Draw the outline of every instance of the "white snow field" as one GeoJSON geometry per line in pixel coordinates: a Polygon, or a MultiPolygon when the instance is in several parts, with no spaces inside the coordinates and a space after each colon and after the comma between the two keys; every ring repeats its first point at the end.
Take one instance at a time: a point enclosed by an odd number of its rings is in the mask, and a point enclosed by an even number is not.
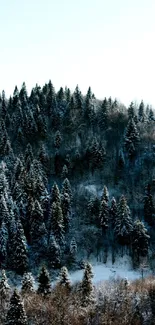
{"type": "MultiPolygon", "coordinates": [[[[116,264],[112,265],[113,264],[108,261],[106,264],[100,263],[93,265],[93,263],[92,262],[93,274],[94,272],[93,282],[94,284],[98,284],[103,281],[108,280],[111,278],[116,278],[114,279],[121,278],[126,278],[129,280],[133,280],[138,279],[142,277],[142,273],[141,270],[134,271],[131,266],[129,260],[127,256],[123,256],[125,257],[119,259],[116,264]]],[[[79,270],[71,273],[70,274],[71,281],[74,283],[82,280],[83,274],[83,270],[79,270]]],[[[144,270],[144,278],[149,272],[144,270]]]]}

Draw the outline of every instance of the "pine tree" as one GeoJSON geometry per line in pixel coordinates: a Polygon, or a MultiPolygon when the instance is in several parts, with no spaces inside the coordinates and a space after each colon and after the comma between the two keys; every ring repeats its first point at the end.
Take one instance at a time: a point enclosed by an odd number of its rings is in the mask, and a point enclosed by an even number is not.
{"type": "Polygon", "coordinates": [[[31,244],[35,245],[41,240],[42,236],[42,232],[41,230],[44,222],[43,211],[39,202],[37,201],[39,200],[35,200],[34,204],[32,206],[32,211],[31,209],[29,217],[30,219],[30,230],[31,240],[31,244]]]}
{"type": "Polygon", "coordinates": [[[69,178],[65,178],[65,179],[62,184],[62,192],[61,190],[62,195],[65,193],[67,193],[72,201],[72,191],[70,183],[68,179],[69,178]]]}
{"type": "Polygon", "coordinates": [[[62,210],[63,218],[64,231],[67,232],[68,232],[70,225],[70,221],[71,209],[71,205],[70,198],[68,194],[69,193],[64,193],[61,197],[61,206],[62,210]]]}
{"type": "Polygon", "coordinates": [[[133,102],[132,101],[128,109],[128,115],[129,119],[130,119],[134,118],[135,114],[135,110],[133,102]]]}
{"type": "Polygon", "coordinates": [[[74,264],[76,262],[77,254],[77,244],[75,238],[72,238],[71,242],[70,243],[70,257],[69,255],[70,259],[71,264],[74,264]]]}
{"type": "Polygon", "coordinates": [[[109,213],[109,216],[112,228],[113,229],[116,223],[118,213],[118,209],[116,201],[114,197],[113,197],[111,201],[111,205],[109,213]]]}
{"type": "Polygon", "coordinates": [[[50,198],[51,206],[53,202],[57,203],[58,201],[59,205],[61,203],[61,199],[59,189],[57,184],[55,183],[54,183],[51,190],[51,200],[50,198]]]}
{"type": "Polygon", "coordinates": [[[7,264],[7,253],[8,237],[8,230],[4,221],[3,221],[1,226],[0,229],[0,266],[6,266],[7,264]]]}
{"type": "Polygon", "coordinates": [[[62,138],[60,132],[61,131],[57,131],[55,135],[54,144],[55,148],[58,149],[60,148],[62,142],[62,138]]]}
{"type": "Polygon", "coordinates": [[[17,222],[17,227],[16,232],[14,236],[13,243],[13,247],[12,254],[13,254],[11,258],[12,262],[12,269],[14,269],[17,273],[22,275],[28,268],[28,261],[27,250],[26,239],[24,233],[23,228],[19,220],[17,222]]]}
{"type": "Polygon", "coordinates": [[[81,303],[83,307],[85,307],[89,305],[89,304],[93,302],[93,288],[92,279],[93,275],[91,267],[89,263],[86,263],[84,271],[84,273],[80,288],[81,303]]]}
{"type": "Polygon", "coordinates": [[[26,315],[22,301],[20,296],[17,290],[18,289],[15,289],[12,296],[10,300],[10,305],[7,313],[6,320],[6,325],[28,325],[28,323],[26,315]]]}
{"type": "Polygon", "coordinates": [[[59,202],[53,202],[51,210],[51,223],[52,231],[54,235],[57,242],[60,246],[63,245],[64,239],[64,231],[63,216],[61,207],[59,202]]]}
{"type": "Polygon", "coordinates": [[[149,237],[147,230],[144,225],[140,220],[136,220],[134,223],[133,227],[132,238],[132,246],[134,258],[135,262],[139,263],[140,259],[140,257],[144,257],[147,256],[148,252],[149,242],[150,235],[149,237]]]}
{"type": "Polygon", "coordinates": [[[124,195],[122,195],[119,201],[118,208],[118,212],[117,217],[115,223],[115,229],[114,227],[115,234],[119,242],[123,245],[129,244],[131,242],[131,238],[133,227],[133,225],[131,217],[131,213],[129,207],[128,207],[126,199],[124,195]]]}
{"type": "Polygon", "coordinates": [[[60,261],[61,254],[60,247],[56,242],[55,238],[53,234],[50,234],[49,242],[48,247],[48,254],[47,252],[48,258],[48,264],[50,268],[54,268],[55,269],[59,268],[61,264],[61,259],[60,261]]]}
{"type": "Polygon", "coordinates": [[[6,275],[5,270],[2,270],[1,272],[0,287],[0,295],[1,303],[5,301],[9,298],[10,291],[11,289],[8,283],[8,280],[6,275]]]}
{"type": "Polygon", "coordinates": [[[155,222],[155,218],[154,207],[153,200],[151,192],[151,187],[149,183],[146,188],[144,200],[144,219],[149,225],[150,226],[154,226],[155,222]]]}
{"type": "Polygon", "coordinates": [[[39,283],[37,292],[39,293],[37,294],[41,294],[45,296],[50,294],[51,292],[51,287],[49,274],[45,266],[44,265],[41,269],[41,270],[38,277],[38,281],[39,283]]]}
{"type": "Polygon", "coordinates": [[[24,273],[22,281],[22,285],[21,290],[22,294],[29,294],[34,292],[34,286],[35,282],[33,277],[31,273],[29,271],[28,273],[24,273]]]}
{"type": "Polygon", "coordinates": [[[100,210],[99,215],[100,224],[102,228],[103,233],[105,233],[107,229],[109,226],[109,194],[106,186],[104,186],[103,192],[101,200],[100,210]]]}
{"type": "Polygon", "coordinates": [[[65,178],[67,177],[68,173],[68,169],[66,165],[64,165],[62,171],[62,178],[66,179],[65,178]]]}
{"type": "Polygon", "coordinates": [[[70,282],[68,271],[66,267],[64,267],[66,266],[62,267],[59,275],[58,285],[65,287],[68,291],[69,290],[71,289],[71,280],[70,282]]]}
{"type": "Polygon", "coordinates": [[[138,131],[133,119],[130,119],[127,126],[125,134],[125,147],[127,151],[130,158],[133,158],[135,156],[139,141],[140,140],[138,131]]]}
{"type": "Polygon", "coordinates": [[[144,110],[144,104],[142,100],[139,106],[138,114],[138,118],[140,122],[144,122],[145,117],[144,110]]]}

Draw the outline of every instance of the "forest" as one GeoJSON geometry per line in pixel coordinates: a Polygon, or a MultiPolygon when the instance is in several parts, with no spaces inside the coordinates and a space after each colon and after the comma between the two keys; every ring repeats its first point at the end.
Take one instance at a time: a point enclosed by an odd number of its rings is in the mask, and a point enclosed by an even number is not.
{"type": "Polygon", "coordinates": [[[155,308],[155,288],[152,280],[129,284],[124,280],[111,281],[107,285],[107,291],[114,292],[117,297],[114,305],[112,294],[105,294],[105,288],[98,290],[94,288],[92,281],[93,274],[90,262],[94,259],[101,263],[106,263],[109,255],[113,265],[119,256],[128,255],[134,270],[145,264],[153,273],[155,266],[155,123],[154,110],[142,100],[140,104],[132,102],[128,108],[116,99],[109,98],[97,99],[89,86],[86,96],[82,94],[78,85],[73,92],[67,87],[56,92],[51,80],[42,87],[36,85],[28,96],[25,82],[19,91],[16,85],[12,96],[7,99],[3,90],[0,98],[0,261],[1,271],[0,293],[2,313],[1,322],[7,324],[24,324],[119,324],[121,318],[122,324],[151,324],[155,308]],[[11,289],[7,281],[7,276],[20,276],[26,283],[26,292],[11,289]],[[84,274],[82,283],[70,285],[68,270],[83,269],[84,274]],[[49,278],[52,273],[53,279],[60,278],[57,284],[52,290],[49,278]],[[40,283],[36,292],[33,287],[32,273],[40,283]],[[133,295],[138,295],[139,304],[132,306],[133,295]],[[21,313],[21,320],[10,320],[21,313]],[[120,303],[120,312],[124,313],[124,323],[118,311],[120,303]],[[26,315],[20,295],[24,298],[24,305],[28,315],[26,315]],[[134,311],[136,320],[129,317],[134,311]],[[143,316],[149,305],[147,317],[143,316]],[[127,314],[126,305],[131,310],[127,314]],[[35,309],[32,317],[32,305],[35,309]]]}

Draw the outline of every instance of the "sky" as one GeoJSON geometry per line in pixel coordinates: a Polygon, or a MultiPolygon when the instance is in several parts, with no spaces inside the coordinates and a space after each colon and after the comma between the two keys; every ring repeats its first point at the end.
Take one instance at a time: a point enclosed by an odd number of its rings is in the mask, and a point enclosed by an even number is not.
{"type": "Polygon", "coordinates": [[[151,104],[155,108],[155,0],[149,0],[28,0],[0,0],[0,92],[4,89],[7,96],[13,93],[16,84],[19,89],[25,80],[28,92],[38,83],[41,87],[51,79],[56,91],[61,87],[68,86],[73,92],[77,84],[84,95],[90,85],[97,98],[102,99],[110,96],[119,100],[127,106],[132,101],[139,102],[143,99],[146,104],[151,104]]]}

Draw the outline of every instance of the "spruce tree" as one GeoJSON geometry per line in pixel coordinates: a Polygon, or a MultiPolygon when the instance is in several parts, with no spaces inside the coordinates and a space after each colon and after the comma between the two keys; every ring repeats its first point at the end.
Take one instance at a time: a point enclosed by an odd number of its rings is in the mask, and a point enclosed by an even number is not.
{"type": "Polygon", "coordinates": [[[133,227],[132,219],[131,217],[131,213],[129,207],[128,207],[126,199],[124,195],[122,195],[119,201],[118,206],[118,212],[117,217],[115,221],[115,226],[114,228],[115,234],[120,244],[125,245],[130,243],[131,242],[131,238],[133,227]]]}
{"type": "Polygon", "coordinates": [[[103,192],[101,200],[100,210],[99,215],[100,224],[102,228],[103,233],[105,233],[107,229],[109,226],[109,194],[106,186],[104,186],[103,192]]]}
{"type": "Polygon", "coordinates": [[[15,289],[12,296],[10,300],[10,305],[7,313],[6,320],[5,324],[8,325],[28,325],[28,323],[26,315],[22,301],[20,296],[17,290],[18,289],[15,289]]]}
{"type": "Polygon", "coordinates": [[[133,227],[132,238],[132,246],[134,262],[138,264],[139,264],[140,258],[140,257],[144,257],[147,256],[148,252],[149,244],[149,240],[150,236],[148,234],[147,230],[144,225],[140,220],[136,220],[134,223],[133,227]]]}
{"type": "Polygon", "coordinates": [[[9,297],[9,296],[11,289],[8,283],[8,280],[6,275],[5,270],[2,270],[1,272],[0,287],[0,295],[1,303],[8,299],[9,297]]]}
{"type": "Polygon", "coordinates": [[[113,197],[111,201],[111,204],[109,212],[109,217],[112,228],[113,229],[116,223],[116,221],[118,213],[118,209],[116,201],[114,197],[113,197]]]}
{"type": "Polygon", "coordinates": [[[93,302],[93,291],[92,276],[93,278],[92,270],[90,264],[86,263],[84,271],[84,273],[80,288],[81,304],[83,307],[87,307],[89,304],[93,302]]]}
{"type": "Polygon", "coordinates": [[[61,256],[61,252],[60,247],[57,243],[53,234],[51,233],[50,235],[48,247],[48,253],[47,251],[48,259],[48,263],[49,267],[55,269],[59,268],[61,264],[61,259],[60,261],[61,256]]]}
{"type": "Polygon", "coordinates": [[[50,200],[51,206],[54,201],[56,203],[57,201],[60,205],[61,202],[61,199],[59,189],[57,184],[55,183],[54,183],[51,190],[51,199],[50,200]]]}
{"type": "Polygon", "coordinates": [[[61,131],[57,131],[55,135],[54,144],[55,148],[58,149],[60,148],[62,142],[62,138],[60,132],[61,131]]]}
{"type": "Polygon", "coordinates": [[[8,230],[4,221],[3,221],[1,226],[0,229],[0,263],[1,267],[4,266],[6,267],[7,263],[7,253],[8,237],[8,230]]]}
{"type": "Polygon", "coordinates": [[[38,279],[39,284],[38,287],[38,291],[37,289],[38,294],[42,294],[44,296],[49,295],[51,292],[51,287],[49,274],[45,266],[42,266],[42,267],[39,274],[38,279]]]}
{"type": "Polygon", "coordinates": [[[69,193],[64,193],[61,197],[61,206],[62,210],[63,218],[64,231],[67,232],[68,232],[70,225],[70,221],[71,209],[71,205],[70,198],[68,194],[69,193]]]}
{"type": "Polygon", "coordinates": [[[59,202],[53,202],[51,210],[51,225],[52,231],[58,244],[61,245],[63,245],[64,237],[64,229],[63,216],[61,207],[59,202]]]}
{"type": "Polygon", "coordinates": [[[131,159],[135,156],[137,149],[139,141],[140,140],[138,131],[133,119],[130,119],[127,126],[125,133],[125,148],[128,154],[128,155],[131,159]]]}
{"type": "Polygon", "coordinates": [[[68,271],[66,267],[64,267],[66,266],[62,267],[59,275],[58,284],[59,285],[64,287],[68,290],[72,289],[71,288],[71,280],[70,282],[68,271]]]}
{"type": "Polygon", "coordinates": [[[148,184],[145,191],[144,204],[144,217],[145,223],[146,221],[149,225],[150,226],[154,226],[155,224],[155,214],[153,200],[151,192],[151,188],[150,184],[148,184]]]}
{"type": "Polygon", "coordinates": [[[33,277],[31,273],[29,271],[28,273],[24,273],[22,281],[22,285],[21,290],[22,294],[29,294],[34,292],[34,284],[35,282],[33,277]]]}
{"type": "Polygon", "coordinates": [[[134,118],[135,114],[135,110],[133,102],[132,101],[128,109],[128,115],[129,119],[130,119],[134,118]]]}
{"type": "Polygon", "coordinates": [[[18,219],[17,223],[17,227],[13,240],[13,247],[11,259],[12,261],[12,269],[14,269],[17,273],[22,275],[23,273],[27,271],[28,267],[28,257],[26,239],[24,233],[23,228],[20,221],[18,219]]]}
{"type": "Polygon", "coordinates": [[[138,118],[140,122],[144,122],[145,117],[144,110],[144,105],[143,100],[142,100],[139,106],[138,113],[138,118]]]}

